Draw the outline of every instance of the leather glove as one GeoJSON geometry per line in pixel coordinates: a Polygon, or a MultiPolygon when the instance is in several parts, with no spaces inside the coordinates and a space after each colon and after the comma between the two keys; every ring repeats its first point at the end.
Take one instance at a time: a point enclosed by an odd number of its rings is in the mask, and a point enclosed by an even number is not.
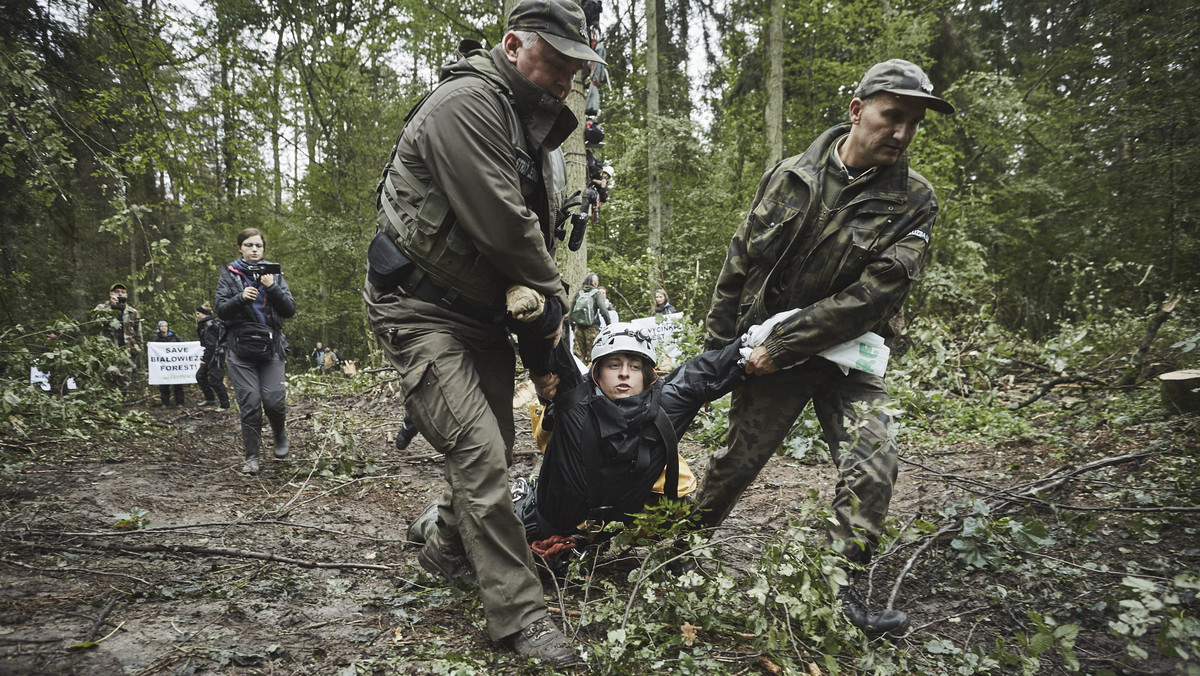
{"type": "Polygon", "coordinates": [[[506,292],[506,303],[507,309],[515,319],[524,322],[533,322],[541,316],[545,302],[545,298],[543,294],[523,285],[511,285],[506,292]]]}

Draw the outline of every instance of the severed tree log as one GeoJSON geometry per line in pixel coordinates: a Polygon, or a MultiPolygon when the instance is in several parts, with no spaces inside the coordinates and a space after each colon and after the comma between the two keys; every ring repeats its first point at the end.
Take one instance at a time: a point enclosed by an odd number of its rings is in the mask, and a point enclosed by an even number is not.
{"type": "Polygon", "coordinates": [[[1145,335],[1140,345],[1132,356],[1129,369],[1114,383],[1114,387],[1128,387],[1134,385],[1141,376],[1145,359],[1154,340],[1161,326],[1169,317],[1180,299],[1179,294],[1172,294],[1162,302],[1157,312],[1151,319],[1147,327],[1145,335]]]}
{"type": "Polygon", "coordinates": [[[1200,369],[1192,369],[1165,373],[1159,376],[1161,397],[1164,406],[1172,413],[1182,414],[1200,412],[1200,369]]]}

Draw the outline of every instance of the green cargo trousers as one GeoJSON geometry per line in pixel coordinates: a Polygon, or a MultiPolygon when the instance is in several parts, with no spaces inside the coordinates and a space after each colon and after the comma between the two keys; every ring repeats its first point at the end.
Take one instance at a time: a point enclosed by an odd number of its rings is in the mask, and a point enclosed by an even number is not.
{"type": "Polygon", "coordinates": [[[438,527],[441,540],[452,548],[463,548],[476,572],[489,635],[496,640],[512,634],[547,615],[542,586],[536,573],[522,524],[513,509],[508,476],[514,438],[513,399],[514,352],[503,329],[474,324],[470,326],[396,325],[380,335],[380,342],[388,359],[399,372],[406,410],[410,412],[419,431],[434,448],[445,455],[444,475],[447,485],[438,508],[438,527]]]}
{"type": "Polygon", "coordinates": [[[724,521],[742,494],[781,445],[808,402],[812,401],[839,475],[832,506],[838,524],[829,526],[830,540],[841,540],[847,557],[862,564],[869,561],[877,546],[898,472],[898,450],[889,436],[892,418],[883,410],[890,400],[881,378],[855,369],[845,376],[834,364],[816,356],[796,367],[765,376],[751,377],[732,395],[726,448],[712,456],[697,497],[703,526],[715,527],[724,521]]]}

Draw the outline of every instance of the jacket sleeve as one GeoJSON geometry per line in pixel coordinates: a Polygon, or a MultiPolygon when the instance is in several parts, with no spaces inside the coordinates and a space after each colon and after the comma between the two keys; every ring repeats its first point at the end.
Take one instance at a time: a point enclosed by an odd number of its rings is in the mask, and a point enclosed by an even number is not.
{"type": "Polygon", "coordinates": [[[721,349],[705,351],[680,366],[665,377],[661,406],[673,425],[677,435],[683,435],[702,406],[736,389],[746,378],[743,367],[739,365],[741,342],[736,340],[721,349]]]}
{"type": "Polygon", "coordinates": [[[282,318],[290,318],[294,316],[296,309],[295,303],[289,288],[282,274],[277,276],[274,284],[269,287],[265,287],[266,292],[274,311],[282,318]]]}
{"type": "Polygon", "coordinates": [[[471,238],[477,250],[511,283],[525,285],[566,304],[567,300],[557,266],[547,249],[537,217],[526,205],[522,194],[516,159],[507,130],[505,102],[486,85],[457,87],[438,100],[414,131],[412,143],[433,179],[443,189],[463,231],[471,238]]]}
{"type": "Polygon", "coordinates": [[[746,217],[735,232],[730,243],[726,261],[717,279],[709,313],[706,321],[707,337],[704,346],[706,350],[718,349],[734,341],[739,314],[739,304],[743,294],[743,288],[749,263],[747,252],[747,243],[749,239],[752,220],[750,215],[761,200],[774,170],[764,173],[751,208],[746,217]]]}
{"type": "Polygon", "coordinates": [[[238,280],[232,273],[225,269],[219,277],[215,297],[215,305],[217,317],[228,322],[235,320],[241,315],[245,304],[241,297],[242,287],[238,280]]]}
{"type": "Polygon", "coordinates": [[[839,292],[815,302],[778,325],[762,344],[779,368],[784,368],[801,362],[829,348],[857,337],[884,323],[897,313],[928,260],[930,238],[937,212],[937,201],[930,195],[896,240],[877,254],[866,266],[859,278],[839,292]]]}

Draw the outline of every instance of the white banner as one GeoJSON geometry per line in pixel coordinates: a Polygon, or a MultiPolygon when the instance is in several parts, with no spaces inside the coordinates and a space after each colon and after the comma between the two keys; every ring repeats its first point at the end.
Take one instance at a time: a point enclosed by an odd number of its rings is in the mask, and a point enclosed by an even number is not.
{"type": "Polygon", "coordinates": [[[167,385],[196,383],[196,373],[203,355],[203,348],[198,340],[186,342],[149,342],[145,344],[147,350],[149,385],[167,385]]]}
{"type": "Polygon", "coordinates": [[[679,328],[676,320],[681,319],[684,313],[679,312],[635,319],[630,322],[634,327],[645,330],[651,334],[656,343],[659,354],[668,358],[673,362],[681,355],[681,350],[676,343],[675,335],[679,328]]]}

